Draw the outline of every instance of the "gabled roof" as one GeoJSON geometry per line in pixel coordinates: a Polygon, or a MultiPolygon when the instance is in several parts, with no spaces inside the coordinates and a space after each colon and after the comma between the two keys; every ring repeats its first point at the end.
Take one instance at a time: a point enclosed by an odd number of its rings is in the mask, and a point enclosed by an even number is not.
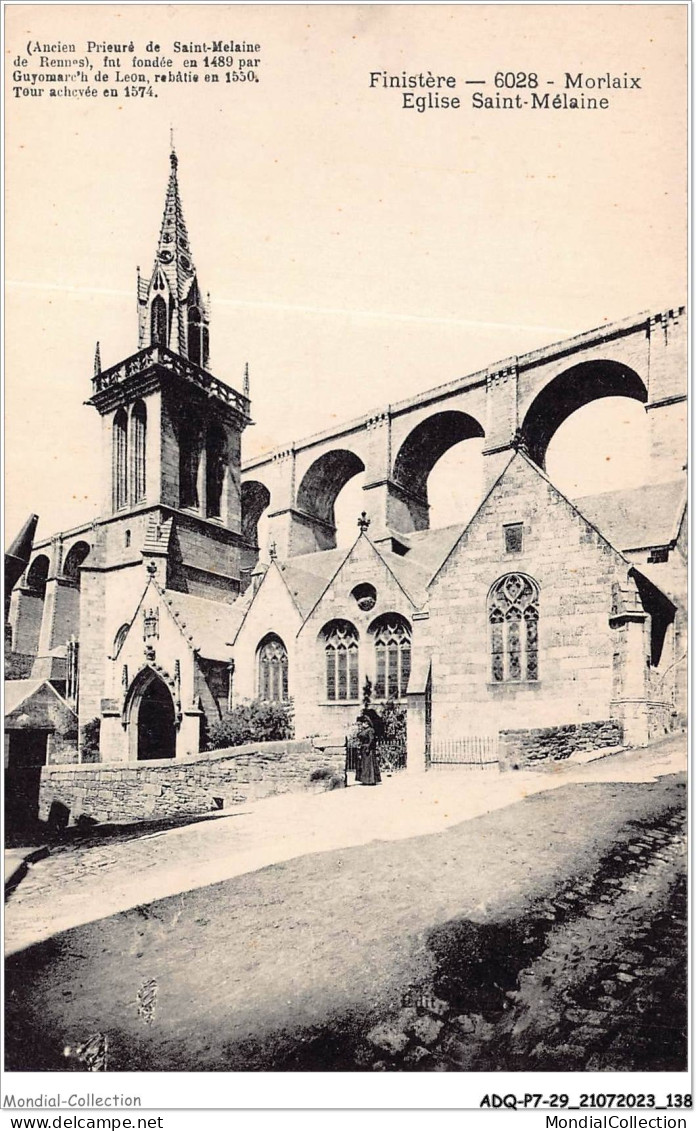
{"type": "Polygon", "coordinates": [[[630,568],[631,564],[617,548],[607,538],[602,531],[583,514],[574,503],[565,496],[537,464],[521,450],[517,450],[512,456],[490,488],[472,517],[460,535],[454,542],[449,552],[443,560],[429,582],[429,586],[433,583],[464,534],[472,528],[503,480],[507,477],[513,467],[522,463],[547,485],[555,495],[565,503],[571,511],[575,513],[596,531],[611,550],[630,568]]]}
{"type": "Polygon", "coordinates": [[[24,679],[14,680],[6,681],[4,687],[4,707],[5,715],[9,715],[15,710],[27,699],[32,696],[45,681],[44,680],[24,679]]]}
{"type": "Polygon", "coordinates": [[[48,700],[55,700],[57,705],[65,711],[74,715],[75,713],[70,705],[56,690],[47,679],[24,679],[7,681],[4,686],[4,712],[6,720],[22,707],[28,710],[31,700],[42,698],[44,703],[48,700]]]}
{"type": "Polygon", "coordinates": [[[412,559],[410,553],[407,557],[389,552],[384,552],[381,547],[376,546],[377,551],[387,567],[413,604],[419,609],[427,599],[427,585],[431,575],[431,570],[418,561],[412,559]]]}
{"type": "Polygon", "coordinates": [[[318,577],[322,577],[327,581],[332,577],[345,560],[353,545],[349,548],[342,547],[295,556],[283,560],[283,564],[290,565],[294,568],[310,573],[318,577]]]}
{"type": "MultiPolygon", "coordinates": [[[[426,587],[431,574],[464,528],[459,525],[439,530],[419,532],[407,535],[394,535],[410,549],[407,555],[396,554],[365,536],[375,552],[416,607],[420,607],[427,598],[426,587]]],[[[340,548],[296,556],[276,563],[303,620],[307,618],[330,583],[358,544],[359,539],[349,548],[340,548]]]]}
{"type": "Polygon", "coordinates": [[[215,660],[230,660],[232,646],[247,609],[247,603],[243,597],[232,604],[186,594],[171,590],[160,591],[163,599],[170,609],[182,632],[187,637],[190,644],[202,657],[215,660]]]}
{"type": "Polygon", "coordinates": [[[573,505],[617,548],[623,551],[643,549],[661,546],[668,546],[676,540],[686,501],[686,488],[683,478],[669,482],[587,496],[573,500],[573,505]]]}
{"type": "Polygon", "coordinates": [[[319,599],[327,584],[327,578],[321,569],[316,573],[300,568],[295,565],[296,558],[283,561],[277,561],[277,567],[303,620],[307,617],[319,599]]]}
{"type": "Polygon", "coordinates": [[[444,527],[419,531],[396,537],[410,548],[407,557],[409,563],[417,563],[431,575],[438,568],[466,527],[465,522],[444,527]]]}

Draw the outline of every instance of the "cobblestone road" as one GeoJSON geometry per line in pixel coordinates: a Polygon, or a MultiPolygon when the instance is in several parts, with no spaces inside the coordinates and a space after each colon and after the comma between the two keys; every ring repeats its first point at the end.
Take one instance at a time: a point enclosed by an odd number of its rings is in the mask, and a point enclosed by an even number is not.
{"type": "Polygon", "coordinates": [[[460,923],[439,945],[439,972],[433,982],[413,988],[407,1005],[375,1026],[354,1049],[355,1064],[376,1070],[567,1071],[668,1071],[687,1067],[686,843],[683,812],[679,811],[640,831],[605,859],[595,873],[531,908],[528,914],[491,932],[460,923]]]}

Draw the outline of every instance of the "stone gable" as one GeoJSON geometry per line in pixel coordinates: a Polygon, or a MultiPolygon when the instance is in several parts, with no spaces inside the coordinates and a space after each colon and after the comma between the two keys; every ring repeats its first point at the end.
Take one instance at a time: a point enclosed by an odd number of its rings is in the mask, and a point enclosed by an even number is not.
{"type": "Polygon", "coordinates": [[[610,624],[612,585],[636,589],[628,575],[630,566],[524,456],[516,454],[430,584],[429,619],[417,623],[417,647],[426,648],[432,659],[433,736],[563,724],[611,717],[615,636],[610,624]],[[492,675],[487,599],[492,586],[507,573],[519,573],[533,579],[539,587],[539,669],[536,681],[494,682],[492,675]],[[516,525],[522,548],[506,550],[506,527],[516,525]]]}

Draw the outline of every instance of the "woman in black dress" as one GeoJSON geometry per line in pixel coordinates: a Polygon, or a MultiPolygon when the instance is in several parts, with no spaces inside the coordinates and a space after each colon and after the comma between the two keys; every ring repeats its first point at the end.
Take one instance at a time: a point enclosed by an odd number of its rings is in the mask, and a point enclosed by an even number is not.
{"type": "Polygon", "coordinates": [[[364,713],[357,719],[357,733],[356,738],[357,754],[356,780],[363,785],[375,785],[381,783],[376,747],[377,742],[375,730],[368,715],[364,713]]]}

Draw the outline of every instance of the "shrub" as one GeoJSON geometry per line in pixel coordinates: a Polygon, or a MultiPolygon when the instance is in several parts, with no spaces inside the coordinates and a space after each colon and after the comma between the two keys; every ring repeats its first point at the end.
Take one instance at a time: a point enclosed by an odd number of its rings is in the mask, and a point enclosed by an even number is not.
{"type": "Polygon", "coordinates": [[[99,717],[95,717],[83,725],[81,732],[81,762],[99,762],[100,731],[101,721],[99,717]]]}
{"type": "Polygon", "coordinates": [[[292,738],[294,734],[293,711],[291,702],[276,703],[254,700],[234,708],[224,719],[210,725],[208,734],[207,749],[218,749],[242,745],[247,743],[284,740],[292,738]]]}
{"type": "Polygon", "coordinates": [[[379,737],[382,741],[406,744],[407,728],[407,711],[405,707],[396,703],[393,699],[389,699],[384,704],[379,713],[382,731],[379,737]]]}

